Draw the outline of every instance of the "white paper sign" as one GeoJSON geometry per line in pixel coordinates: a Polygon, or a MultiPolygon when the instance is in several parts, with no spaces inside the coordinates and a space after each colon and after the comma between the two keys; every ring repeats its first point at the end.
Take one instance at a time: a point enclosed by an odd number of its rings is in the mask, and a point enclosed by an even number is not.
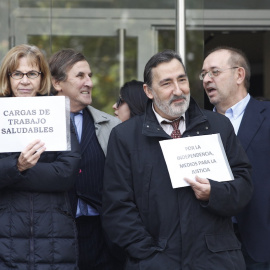
{"type": "Polygon", "coordinates": [[[61,151],[70,150],[70,122],[69,118],[70,114],[69,98],[62,96],[52,96],[40,97],[8,97],[0,98],[0,152],[21,152],[28,144],[36,139],[39,139],[45,143],[46,151],[61,151]]]}
{"type": "Polygon", "coordinates": [[[160,141],[161,148],[165,159],[170,176],[173,188],[183,187],[190,185],[183,178],[188,178],[194,180],[196,175],[202,178],[206,178],[217,181],[229,181],[234,179],[231,169],[229,165],[225,151],[219,134],[214,134],[208,135],[190,137],[168,140],[160,141]]]}

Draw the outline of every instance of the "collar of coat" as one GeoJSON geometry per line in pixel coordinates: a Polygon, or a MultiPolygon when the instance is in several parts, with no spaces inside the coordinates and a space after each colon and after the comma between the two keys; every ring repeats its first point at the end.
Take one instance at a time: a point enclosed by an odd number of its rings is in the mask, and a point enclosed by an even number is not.
{"type": "MultiPolygon", "coordinates": [[[[162,128],[159,124],[154,113],[152,109],[152,100],[149,99],[147,103],[145,115],[144,120],[142,133],[147,136],[154,136],[154,137],[158,136],[166,138],[171,138],[162,128]]],[[[186,131],[190,130],[191,129],[197,125],[203,122],[207,121],[207,118],[201,109],[192,97],[190,97],[190,103],[188,109],[185,114],[186,122],[186,131]]]]}

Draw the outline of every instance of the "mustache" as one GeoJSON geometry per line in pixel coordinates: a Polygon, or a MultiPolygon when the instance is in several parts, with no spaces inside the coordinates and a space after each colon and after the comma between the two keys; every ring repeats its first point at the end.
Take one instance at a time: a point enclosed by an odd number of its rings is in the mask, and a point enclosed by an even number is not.
{"type": "Polygon", "coordinates": [[[186,102],[187,98],[185,95],[181,95],[179,96],[174,96],[170,99],[169,104],[171,105],[172,102],[179,99],[184,99],[186,102]]]}

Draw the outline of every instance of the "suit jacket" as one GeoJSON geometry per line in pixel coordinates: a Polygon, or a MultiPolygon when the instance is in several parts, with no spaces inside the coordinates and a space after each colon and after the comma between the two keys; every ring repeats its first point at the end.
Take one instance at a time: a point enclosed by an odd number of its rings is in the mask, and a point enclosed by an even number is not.
{"type": "MultiPolygon", "coordinates": [[[[109,138],[110,133],[113,127],[114,127],[120,123],[122,122],[117,118],[106,113],[96,109],[91,106],[88,106],[87,108],[92,116],[93,117],[96,131],[96,135],[102,149],[106,157],[107,151],[107,146],[109,138]]],[[[87,144],[87,141],[83,147],[82,152],[84,151],[87,144]]]]}
{"type": "Polygon", "coordinates": [[[270,262],[270,102],[266,101],[258,101],[251,97],[251,98],[246,108],[238,133],[238,137],[249,158],[252,165],[252,178],[254,186],[254,192],[251,200],[247,206],[237,217],[242,242],[251,257],[258,262],[270,262]]]}
{"type": "MultiPolygon", "coordinates": [[[[90,149],[93,145],[93,140],[97,140],[102,150],[97,152],[100,156],[100,152],[102,151],[106,157],[107,149],[107,145],[110,133],[112,128],[121,122],[119,119],[96,109],[91,106],[88,106],[87,109],[91,115],[94,122],[95,130],[93,130],[91,122],[85,116],[84,119],[81,142],[80,144],[81,148],[81,166],[91,166],[90,156],[89,152],[91,151],[90,149]],[[96,134],[96,138],[94,137],[96,134]]],[[[71,194],[72,207],[73,211],[76,211],[77,199],[78,197],[99,211],[101,207],[102,185],[102,181],[98,181],[97,179],[90,179],[86,169],[85,171],[82,167],[82,171],[78,178],[76,182],[76,194],[71,194]]],[[[75,191],[74,189],[72,193],[75,191]]]]}

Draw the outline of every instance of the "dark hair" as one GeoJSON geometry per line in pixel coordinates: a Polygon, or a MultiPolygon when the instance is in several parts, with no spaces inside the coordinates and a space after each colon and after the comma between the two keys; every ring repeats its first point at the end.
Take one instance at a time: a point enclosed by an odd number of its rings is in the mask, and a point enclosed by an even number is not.
{"type": "Polygon", "coordinates": [[[141,114],[145,111],[146,104],[148,99],[144,91],[143,86],[144,83],[140,81],[133,80],[129,82],[127,82],[121,87],[120,92],[120,99],[128,104],[130,111],[130,117],[141,114]]]}
{"type": "Polygon", "coordinates": [[[246,89],[249,90],[250,84],[250,77],[251,75],[250,64],[247,57],[243,51],[239,49],[227,46],[219,46],[207,52],[205,58],[208,56],[212,53],[220,50],[224,50],[228,51],[231,55],[231,56],[228,62],[232,67],[234,66],[243,67],[245,70],[246,75],[245,78],[244,84],[246,89]]]}
{"type": "Polygon", "coordinates": [[[171,50],[165,50],[163,51],[158,53],[151,57],[149,61],[147,63],[144,70],[144,81],[150,88],[152,85],[152,69],[156,67],[160,64],[165,62],[169,62],[174,59],[177,59],[182,65],[184,69],[184,70],[186,74],[186,70],[181,58],[175,51],[171,50]]]}
{"type": "MultiPolygon", "coordinates": [[[[49,60],[49,66],[51,73],[52,78],[53,78],[57,81],[66,81],[68,71],[78,62],[83,61],[87,61],[85,57],[82,53],[78,52],[73,49],[67,48],[68,49],[63,49],[57,52],[53,55],[51,57],[49,60]]],[[[52,93],[55,94],[58,92],[52,87],[52,93]]]]}

